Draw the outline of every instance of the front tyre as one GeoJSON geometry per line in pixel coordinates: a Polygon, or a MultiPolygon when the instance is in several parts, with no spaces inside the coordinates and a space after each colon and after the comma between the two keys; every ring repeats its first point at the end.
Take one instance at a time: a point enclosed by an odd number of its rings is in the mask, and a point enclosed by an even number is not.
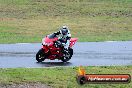
{"type": "Polygon", "coordinates": [[[42,48],[37,52],[36,56],[36,60],[39,62],[40,62],[44,61],[46,57],[44,53],[44,50],[42,48]]]}
{"type": "Polygon", "coordinates": [[[73,54],[73,49],[70,48],[68,51],[69,52],[65,52],[63,57],[60,59],[64,62],[66,62],[70,60],[73,54]]]}

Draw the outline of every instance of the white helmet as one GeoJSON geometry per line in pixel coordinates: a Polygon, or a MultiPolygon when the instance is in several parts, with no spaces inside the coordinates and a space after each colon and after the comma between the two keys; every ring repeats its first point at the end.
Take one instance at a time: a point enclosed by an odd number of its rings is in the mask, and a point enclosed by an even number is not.
{"type": "Polygon", "coordinates": [[[66,35],[67,34],[69,29],[68,28],[67,26],[62,26],[61,30],[60,31],[61,34],[66,35]]]}

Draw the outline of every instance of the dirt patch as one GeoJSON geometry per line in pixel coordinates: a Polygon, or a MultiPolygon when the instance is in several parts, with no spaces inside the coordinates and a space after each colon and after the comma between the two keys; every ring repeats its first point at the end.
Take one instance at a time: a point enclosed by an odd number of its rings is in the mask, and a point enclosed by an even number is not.
{"type": "Polygon", "coordinates": [[[38,83],[28,83],[30,84],[25,83],[23,84],[19,84],[5,85],[0,85],[0,88],[51,88],[51,87],[44,84],[38,83]]]}

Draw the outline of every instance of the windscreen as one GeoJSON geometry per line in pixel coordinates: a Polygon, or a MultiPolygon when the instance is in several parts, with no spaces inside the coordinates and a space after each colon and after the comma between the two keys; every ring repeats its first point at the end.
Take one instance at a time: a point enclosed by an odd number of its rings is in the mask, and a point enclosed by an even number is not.
{"type": "Polygon", "coordinates": [[[56,35],[55,34],[51,34],[47,36],[49,37],[47,38],[52,39],[56,37],[56,35]]]}

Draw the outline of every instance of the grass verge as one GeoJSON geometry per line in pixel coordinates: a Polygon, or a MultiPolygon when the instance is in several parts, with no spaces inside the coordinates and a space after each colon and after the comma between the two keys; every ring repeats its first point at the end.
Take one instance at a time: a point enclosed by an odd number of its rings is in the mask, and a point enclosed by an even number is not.
{"type": "MultiPolygon", "coordinates": [[[[76,80],[76,76],[78,67],[66,67],[68,68],[62,67],[56,67],[54,68],[6,68],[0,69],[0,84],[2,85],[15,84],[32,83],[40,83],[45,84],[54,88],[107,88],[105,87],[110,88],[131,88],[132,86],[132,82],[128,84],[87,84],[80,86],[82,85],[77,84],[76,80]]],[[[87,73],[92,74],[128,74],[132,75],[132,66],[95,66],[87,66],[89,67],[84,67],[87,73]]]]}
{"type": "Polygon", "coordinates": [[[131,8],[132,0],[62,0],[10,0],[0,0],[0,43],[9,43],[30,42],[41,42],[42,37],[53,32],[58,31],[61,26],[64,25],[68,25],[71,31],[72,37],[78,37],[80,42],[93,41],[121,41],[132,40],[132,10],[131,8]]]}

